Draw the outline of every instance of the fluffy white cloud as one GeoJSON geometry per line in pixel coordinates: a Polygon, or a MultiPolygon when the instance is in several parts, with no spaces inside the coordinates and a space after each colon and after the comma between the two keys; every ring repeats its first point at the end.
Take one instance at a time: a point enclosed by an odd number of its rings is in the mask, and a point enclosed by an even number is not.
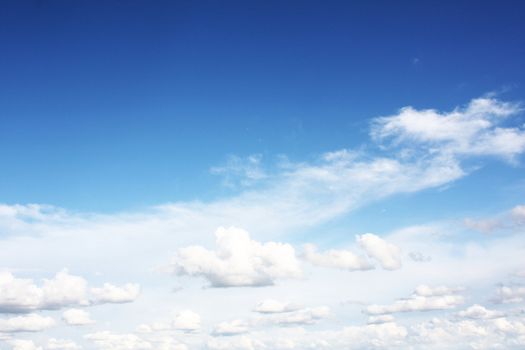
{"type": "Polygon", "coordinates": [[[389,305],[370,305],[366,308],[366,312],[373,315],[397,313],[400,312],[424,311],[433,310],[440,310],[453,308],[463,303],[464,299],[463,296],[457,294],[461,289],[457,288],[439,287],[433,288],[423,285],[417,287],[414,293],[408,298],[400,299],[389,305]]]}
{"type": "Polygon", "coordinates": [[[99,349],[106,350],[135,350],[152,349],[152,345],[148,342],[142,339],[134,334],[122,334],[114,333],[107,331],[102,331],[98,332],[85,335],[84,338],[94,343],[99,349]]]}
{"type": "Polygon", "coordinates": [[[93,295],[95,303],[125,303],[132,302],[139,296],[140,292],[140,286],[136,284],[129,283],[122,286],[121,287],[113,285],[109,283],[104,283],[103,287],[99,288],[91,288],[91,294],[93,295]]]}
{"type": "Polygon", "coordinates": [[[216,325],[212,333],[217,336],[227,336],[241,334],[249,332],[250,325],[246,322],[242,320],[232,320],[234,321],[222,322],[216,325]]]}
{"type": "Polygon", "coordinates": [[[181,275],[201,276],[207,279],[213,287],[254,286],[272,285],[277,278],[298,278],[301,274],[301,268],[292,245],[273,242],[261,243],[250,239],[248,232],[234,227],[227,228],[219,227],[216,232],[216,251],[212,251],[200,246],[192,246],[180,249],[173,261],[171,266],[176,274],[181,275]]]}
{"type": "Polygon", "coordinates": [[[5,319],[0,319],[0,332],[8,333],[21,332],[39,332],[47,329],[54,326],[55,322],[53,318],[49,317],[45,317],[37,314],[29,314],[27,315],[18,316],[5,319]]]}
{"type": "Polygon", "coordinates": [[[6,271],[0,272],[0,312],[28,312],[40,309],[58,309],[65,306],[72,305],[82,305],[87,303],[86,294],[86,290],[87,282],[81,277],[70,275],[67,270],[62,270],[56,274],[53,279],[45,279],[41,287],[37,286],[31,279],[25,279],[15,278],[11,273],[6,271]]]}
{"type": "Polygon", "coordinates": [[[258,303],[254,309],[255,312],[266,314],[277,313],[281,313],[285,312],[296,311],[302,307],[299,305],[287,302],[282,302],[272,299],[267,299],[258,303]]]}
{"type": "Polygon", "coordinates": [[[305,245],[303,255],[304,259],[314,265],[324,267],[342,269],[351,271],[362,270],[369,270],[374,268],[372,264],[365,258],[357,255],[349,250],[341,250],[331,249],[321,253],[318,252],[316,247],[312,244],[305,245]]]}
{"type": "Polygon", "coordinates": [[[387,242],[376,235],[369,233],[358,236],[357,237],[358,244],[365,250],[368,256],[378,261],[383,268],[389,270],[395,270],[401,268],[402,263],[401,260],[401,249],[395,245],[387,242]]]}
{"type": "Polygon", "coordinates": [[[200,325],[201,319],[200,315],[190,310],[183,310],[176,315],[174,319],[172,324],[175,329],[186,331],[195,331],[200,329],[200,325]]]}
{"type": "Polygon", "coordinates": [[[89,313],[87,311],[80,309],[69,309],[65,311],[64,311],[62,315],[63,320],[66,324],[74,326],[78,326],[87,325],[95,323],[90,317],[89,313]]]}
{"type": "Polygon", "coordinates": [[[0,271],[0,313],[21,313],[39,310],[52,310],[70,306],[87,306],[94,303],[100,304],[105,303],[120,303],[133,301],[140,294],[140,287],[135,284],[127,284],[122,287],[117,287],[107,283],[101,288],[92,288],[90,290],[93,300],[89,300],[90,298],[87,281],[81,277],[72,275],[65,269],[56,274],[53,279],[44,279],[40,287],[31,279],[16,278],[11,272],[5,271],[0,271]]]}
{"type": "Polygon", "coordinates": [[[502,127],[497,126],[507,118],[516,114],[522,110],[518,105],[499,101],[495,98],[485,97],[472,100],[465,108],[456,108],[452,112],[444,113],[432,109],[422,110],[417,110],[411,107],[402,108],[399,114],[375,119],[372,130],[372,137],[379,140],[390,138],[397,144],[411,142],[426,145],[431,153],[439,152],[443,154],[462,155],[490,155],[499,156],[511,160],[525,150],[525,132],[522,128],[502,127]]]}
{"type": "Polygon", "coordinates": [[[460,311],[457,315],[460,317],[474,319],[489,319],[502,317],[506,314],[498,311],[490,310],[479,304],[475,304],[464,310],[460,311]]]}

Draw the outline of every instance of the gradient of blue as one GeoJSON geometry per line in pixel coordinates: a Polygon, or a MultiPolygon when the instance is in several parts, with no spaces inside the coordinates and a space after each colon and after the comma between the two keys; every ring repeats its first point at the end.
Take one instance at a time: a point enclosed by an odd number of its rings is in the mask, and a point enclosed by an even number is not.
{"type": "MultiPolygon", "coordinates": [[[[0,202],[15,203],[39,202],[81,210],[115,210],[179,200],[212,198],[223,194],[218,181],[207,172],[210,166],[223,162],[226,155],[260,153],[269,159],[281,153],[300,160],[315,153],[359,145],[367,141],[368,120],[374,116],[390,114],[405,105],[448,109],[492,90],[505,90],[504,99],[523,100],[525,75],[525,2],[521,1],[93,1],[10,1],[0,0],[0,202]]],[[[498,177],[506,183],[520,180],[522,168],[498,171],[498,177]]],[[[477,176],[477,184],[495,184],[488,169],[477,176]]],[[[488,191],[482,201],[502,195],[499,190],[488,191]]],[[[451,210],[469,201],[467,197],[449,205],[451,210]]],[[[429,201],[439,201],[439,194],[429,201]]]]}

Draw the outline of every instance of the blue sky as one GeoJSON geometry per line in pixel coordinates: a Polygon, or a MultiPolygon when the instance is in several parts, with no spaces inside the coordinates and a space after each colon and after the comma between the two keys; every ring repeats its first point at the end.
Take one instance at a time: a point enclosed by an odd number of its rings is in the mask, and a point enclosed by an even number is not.
{"type": "Polygon", "coordinates": [[[450,109],[486,92],[503,91],[506,99],[515,100],[523,96],[523,27],[519,2],[493,2],[430,4],[403,1],[398,4],[300,1],[274,2],[127,2],[15,1],[2,3],[0,39],[2,43],[0,100],[2,165],[0,194],[5,202],[43,202],[82,210],[113,211],[181,199],[209,198],[218,192],[218,181],[208,173],[210,166],[223,163],[227,154],[262,154],[267,161],[282,153],[297,160],[335,149],[366,144],[369,119],[393,113],[406,104],[419,108],[450,109]]]}
{"type": "Polygon", "coordinates": [[[34,1],[0,1],[0,350],[231,350],[516,349],[525,347],[525,172],[525,40],[524,3],[517,1],[397,1],[34,1]]]}

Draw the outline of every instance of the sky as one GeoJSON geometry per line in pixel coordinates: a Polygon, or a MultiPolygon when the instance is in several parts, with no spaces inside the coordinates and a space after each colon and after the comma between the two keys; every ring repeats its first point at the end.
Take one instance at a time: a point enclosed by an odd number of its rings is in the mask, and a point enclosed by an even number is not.
{"type": "Polygon", "coordinates": [[[519,1],[136,1],[4,0],[0,4],[0,350],[282,350],[331,349],[522,349],[525,345],[525,28],[522,16],[525,5],[519,1]]]}

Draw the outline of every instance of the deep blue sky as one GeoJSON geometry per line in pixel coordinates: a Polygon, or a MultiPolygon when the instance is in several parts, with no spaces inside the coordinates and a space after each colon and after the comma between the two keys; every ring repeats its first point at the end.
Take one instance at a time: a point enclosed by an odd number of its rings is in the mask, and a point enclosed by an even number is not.
{"type": "MultiPolygon", "coordinates": [[[[283,153],[296,160],[343,147],[356,147],[366,142],[369,118],[393,113],[402,106],[449,109],[490,91],[505,91],[501,98],[523,101],[525,76],[525,1],[356,1],[68,1],[0,1],[0,202],[15,203],[39,202],[83,210],[116,210],[170,201],[212,197],[220,192],[220,180],[209,174],[209,167],[223,162],[228,154],[247,155],[260,152],[267,160],[283,153]]],[[[499,178],[519,178],[515,171],[499,178]]],[[[476,176],[492,178],[490,171],[476,176]]]]}

